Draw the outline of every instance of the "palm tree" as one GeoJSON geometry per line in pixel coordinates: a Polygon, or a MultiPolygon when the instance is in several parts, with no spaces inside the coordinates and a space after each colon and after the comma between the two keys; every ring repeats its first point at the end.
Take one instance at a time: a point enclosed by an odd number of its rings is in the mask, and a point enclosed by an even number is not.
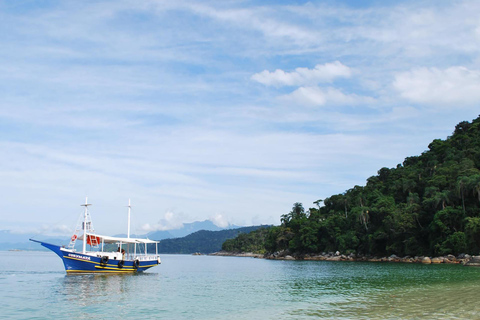
{"type": "Polygon", "coordinates": [[[292,208],[292,213],[296,219],[297,218],[300,217],[305,211],[303,206],[302,203],[298,202],[296,202],[292,208]]]}
{"type": "Polygon", "coordinates": [[[288,226],[292,220],[300,218],[305,215],[305,211],[303,206],[302,203],[297,202],[294,205],[291,212],[287,214],[282,215],[281,217],[281,221],[283,225],[288,226]]]}
{"type": "Polygon", "coordinates": [[[462,201],[462,206],[464,214],[465,214],[465,207],[464,192],[470,182],[469,178],[466,176],[462,176],[457,179],[457,190],[461,197],[462,201]]]}
{"type": "Polygon", "coordinates": [[[345,217],[348,218],[348,214],[347,207],[348,203],[348,199],[345,195],[344,201],[345,213],[345,217]]]}
{"type": "Polygon", "coordinates": [[[362,210],[361,213],[361,220],[364,225],[366,230],[368,230],[368,225],[367,225],[369,221],[369,210],[362,210]]]}
{"type": "Polygon", "coordinates": [[[313,203],[317,205],[320,210],[320,203],[324,201],[321,199],[319,199],[313,202],[313,203]]]}
{"type": "Polygon", "coordinates": [[[437,192],[434,197],[436,206],[440,203],[442,204],[442,210],[445,209],[446,205],[449,201],[449,192],[448,190],[444,190],[440,192],[437,192]]]}
{"type": "Polygon", "coordinates": [[[360,223],[360,224],[364,226],[366,231],[368,231],[369,214],[369,210],[366,209],[368,208],[362,207],[356,207],[351,211],[355,214],[358,214],[358,220],[360,223]]]}
{"type": "Polygon", "coordinates": [[[469,184],[472,190],[474,195],[477,194],[477,196],[480,203],[480,174],[478,174],[470,177],[470,184],[469,184]]]}

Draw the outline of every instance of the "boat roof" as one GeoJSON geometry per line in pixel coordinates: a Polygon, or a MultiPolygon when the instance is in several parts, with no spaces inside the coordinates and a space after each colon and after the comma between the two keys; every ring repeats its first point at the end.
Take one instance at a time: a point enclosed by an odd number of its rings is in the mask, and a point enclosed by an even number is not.
{"type": "MultiPolygon", "coordinates": [[[[87,233],[87,236],[94,236],[100,238],[101,240],[102,238],[104,243],[120,243],[118,242],[127,243],[137,244],[141,243],[144,244],[155,243],[159,243],[159,241],[152,240],[148,239],[138,238],[132,238],[116,237],[100,235],[91,233],[87,233]]],[[[78,240],[83,240],[83,235],[78,236],[78,240]]]]}

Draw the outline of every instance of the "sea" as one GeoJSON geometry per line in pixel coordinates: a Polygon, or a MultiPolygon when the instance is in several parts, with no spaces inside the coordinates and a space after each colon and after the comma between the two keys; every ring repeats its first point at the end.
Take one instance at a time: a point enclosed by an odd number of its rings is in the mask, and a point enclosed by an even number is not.
{"type": "Polygon", "coordinates": [[[457,265],[430,265],[391,263],[312,261],[284,261],[237,257],[178,255],[162,255],[162,264],[140,274],[85,274],[66,275],[60,258],[51,252],[2,251],[0,255],[0,319],[229,319],[476,319],[480,319],[480,268],[457,265]]]}

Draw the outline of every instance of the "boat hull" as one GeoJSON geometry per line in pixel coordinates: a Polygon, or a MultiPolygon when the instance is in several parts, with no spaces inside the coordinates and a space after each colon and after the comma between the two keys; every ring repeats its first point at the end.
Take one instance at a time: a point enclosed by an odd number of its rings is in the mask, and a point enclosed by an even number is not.
{"type": "Polygon", "coordinates": [[[118,260],[114,259],[102,260],[101,251],[97,254],[101,256],[94,256],[71,251],[60,246],[55,245],[35,240],[31,240],[39,243],[57,254],[62,259],[67,273],[138,273],[160,264],[160,260],[118,260]]]}

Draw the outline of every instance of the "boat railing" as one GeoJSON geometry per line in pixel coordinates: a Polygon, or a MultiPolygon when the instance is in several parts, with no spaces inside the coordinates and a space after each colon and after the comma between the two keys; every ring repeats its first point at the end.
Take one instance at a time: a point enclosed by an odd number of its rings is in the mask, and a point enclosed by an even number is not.
{"type": "Polygon", "coordinates": [[[130,253],[126,253],[123,255],[119,252],[108,252],[97,251],[93,252],[88,252],[87,254],[89,255],[93,255],[98,257],[107,256],[111,259],[120,260],[127,260],[131,261],[135,260],[144,261],[149,261],[156,260],[160,259],[160,255],[156,254],[150,254],[136,253],[138,254],[130,253]]]}
{"type": "Polygon", "coordinates": [[[146,254],[140,254],[126,253],[125,256],[125,260],[137,260],[142,261],[157,260],[159,257],[159,255],[155,254],[150,254],[144,255],[146,254]]]}

